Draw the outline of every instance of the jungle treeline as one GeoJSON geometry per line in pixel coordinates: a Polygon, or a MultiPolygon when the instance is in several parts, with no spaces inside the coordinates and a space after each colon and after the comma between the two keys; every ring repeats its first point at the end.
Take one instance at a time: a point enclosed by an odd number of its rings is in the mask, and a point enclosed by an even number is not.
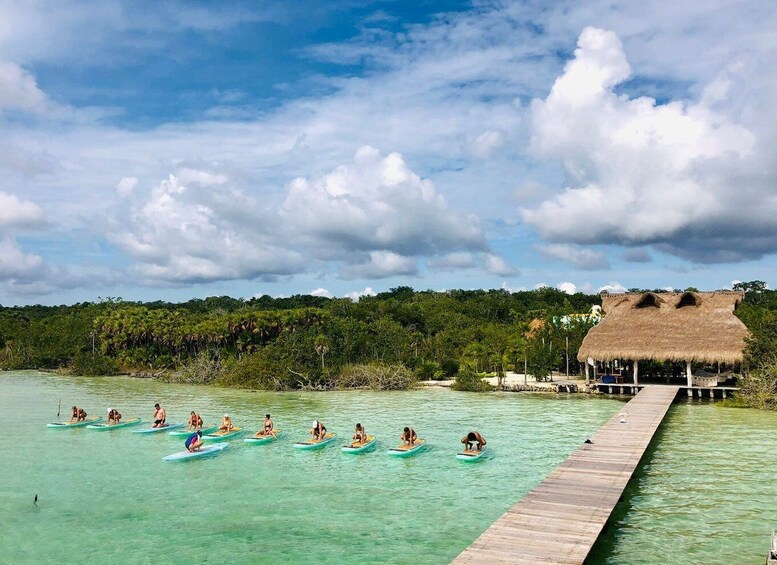
{"type": "Polygon", "coordinates": [[[565,371],[568,357],[570,374],[582,371],[576,359],[577,350],[591,323],[587,318],[567,315],[588,313],[600,300],[599,295],[567,294],[552,288],[513,293],[503,290],[416,291],[406,286],[358,300],[300,295],[281,299],[264,296],[247,300],[215,296],[181,303],[155,302],[132,302],[111,298],[65,306],[34,306],[0,307],[0,369],[57,369],[85,375],[149,372],[170,380],[267,389],[324,389],[340,387],[406,388],[419,379],[463,377],[490,374],[502,377],[507,370],[528,370],[539,378],[546,378],[553,369],[565,371]]]}
{"type": "MultiPolygon", "coordinates": [[[[582,368],[576,358],[581,341],[594,321],[585,315],[601,302],[599,295],[569,294],[547,287],[529,291],[484,290],[418,291],[404,286],[358,300],[300,295],[284,298],[260,297],[247,300],[223,296],[181,302],[133,302],[112,298],[63,306],[0,306],[0,369],[35,369],[68,371],[74,374],[95,375],[145,372],[166,380],[274,390],[362,387],[392,389],[411,387],[419,379],[456,379],[456,388],[482,391],[491,387],[480,379],[485,375],[501,377],[508,371],[525,372],[543,380],[555,371],[581,374],[582,368]]],[[[752,332],[744,358],[743,402],[752,406],[777,408],[777,291],[769,290],[762,280],[736,284],[747,296],[736,312],[752,332]]]]}

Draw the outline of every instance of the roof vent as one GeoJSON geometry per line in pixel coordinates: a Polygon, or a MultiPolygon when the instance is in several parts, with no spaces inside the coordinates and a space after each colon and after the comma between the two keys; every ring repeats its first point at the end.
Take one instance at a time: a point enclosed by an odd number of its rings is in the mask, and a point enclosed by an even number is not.
{"type": "Polygon", "coordinates": [[[635,305],[634,307],[637,308],[653,307],[658,308],[661,300],[656,294],[649,292],[643,295],[635,305]]]}
{"type": "Polygon", "coordinates": [[[688,291],[683,293],[678,302],[676,307],[680,308],[688,306],[698,306],[700,301],[696,294],[692,292],[688,291]]]}

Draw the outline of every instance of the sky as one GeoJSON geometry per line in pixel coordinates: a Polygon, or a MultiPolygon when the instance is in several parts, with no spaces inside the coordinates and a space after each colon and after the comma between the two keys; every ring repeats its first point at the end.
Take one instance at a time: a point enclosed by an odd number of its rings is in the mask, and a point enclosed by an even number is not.
{"type": "Polygon", "coordinates": [[[777,282],[777,119],[773,108],[777,95],[777,4],[770,0],[688,2],[595,0],[577,1],[334,0],[185,2],[0,0],[0,304],[62,304],[106,298],[183,301],[196,297],[314,294],[357,298],[403,285],[418,289],[501,288],[514,291],[551,285],[567,292],[621,291],[629,287],[727,289],[736,281],[777,282]]]}

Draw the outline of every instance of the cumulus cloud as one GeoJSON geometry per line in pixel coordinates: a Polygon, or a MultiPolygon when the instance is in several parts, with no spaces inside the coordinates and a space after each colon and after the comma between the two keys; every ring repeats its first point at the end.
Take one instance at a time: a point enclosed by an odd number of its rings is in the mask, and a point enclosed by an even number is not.
{"type": "Polygon", "coordinates": [[[16,195],[0,192],[0,229],[9,228],[32,227],[41,225],[44,221],[42,209],[35,203],[28,201],[19,199],[16,195]]]}
{"type": "Polygon", "coordinates": [[[605,292],[617,294],[627,292],[627,288],[617,282],[611,282],[598,288],[598,292],[605,292]]]}
{"type": "Polygon", "coordinates": [[[648,244],[696,262],[727,262],[759,257],[777,249],[777,198],[771,196],[777,177],[777,163],[771,151],[777,128],[760,131],[745,119],[758,120],[752,112],[768,108],[757,101],[777,95],[777,82],[772,77],[758,81],[764,92],[747,90],[755,99],[750,108],[742,107],[734,87],[741,65],[728,67],[706,87],[697,101],[676,101],[660,104],[650,97],[629,98],[615,90],[632,76],[620,39],[611,31],[587,27],[580,35],[575,55],[555,82],[547,98],[532,102],[532,151],[537,157],[562,162],[569,183],[563,192],[533,208],[521,210],[523,219],[536,227],[545,238],[553,242],[580,243],[648,244]]]}
{"type": "Polygon", "coordinates": [[[333,296],[327,289],[319,287],[311,291],[310,291],[309,295],[319,297],[333,298],[333,296]]]}
{"type": "Polygon", "coordinates": [[[556,285],[556,287],[559,290],[567,294],[572,295],[578,291],[576,285],[570,282],[562,282],[556,285]]]}
{"type": "Polygon", "coordinates": [[[583,247],[563,244],[550,244],[546,245],[538,246],[538,250],[545,256],[551,259],[564,262],[576,268],[583,270],[590,270],[609,269],[610,265],[608,260],[604,253],[583,247]]]}
{"type": "Polygon", "coordinates": [[[121,197],[127,197],[131,195],[138,184],[139,179],[135,177],[123,177],[115,186],[116,193],[121,197]]]}
{"type": "Polygon", "coordinates": [[[470,269],[476,266],[475,256],[471,253],[467,252],[458,252],[456,253],[451,253],[443,256],[430,259],[427,263],[430,269],[443,271],[448,270],[470,269]]]}
{"type": "Polygon", "coordinates": [[[352,291],[345,294],[344,297],[350,299],[355,302],[358,302],[361,298],[369,296],[376,296],[377,294],[371,287],[367,286],[361,291],[352,291]]]}
{"type": "Polygon", "coordinates": [[[485,259],[485,268],[487,272],[499,276],[514,276],[518,274],[518,272],[514,267],[510,265],[502,258],[493,254],[488,254],[485,259]]]}
{"type": "Polygon", "coordinates": [[[395,276],[412,276],[417,274],[418,270],[417,262],[414,258],[400,255],[389,251],[370,251],[368,260],[352,265],[345,267],[342,274],[344,278],[352,279],[357,278],[379,279],[395,276]]]}
{"type": "Polygon", "coordinates": [[[34,77],[15,63],[0,60],[0,111],[10,110],[34,111],[43,107],[46,102],[46,95],[40,90],[34,77]]]}
{"type": "Polygon", "coordinates": [[[129,217],[122,218],[107,237],[132,256],[138,263],[140,272],[150,279],[169,283],[190,283],[234,279],[264,279],[300,272],[303,267],[302,257],[296,252],[285,247],[270,235],[273,222],[254,199],[235,189],[217,191],[211,190],[212,186],[227,181],[206,171],[196,172],[189,169],[183,171],[184,184],[178,176],[172,175],[153,189],[145,200],[140,201],[130,210],[129,217]]]}
{"type": "Polygon", "coordinates": [[[486,159],[492,156],[506,145],[507,141],[507,134],[502,130],[487,130],[479,135],[467,145],[468,152],[474,157],[480,159],[486,159]]]}

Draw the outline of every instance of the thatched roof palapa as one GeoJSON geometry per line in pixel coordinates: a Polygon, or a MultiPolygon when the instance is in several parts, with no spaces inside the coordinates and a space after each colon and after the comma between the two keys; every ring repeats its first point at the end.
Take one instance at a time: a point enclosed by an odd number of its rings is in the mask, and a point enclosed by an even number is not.
{"type": "Polygon", "coordinates": [[[737,363],[742,361],[745,342],[750,333],[741,320],[734,315],[735,308],[744,298],[744,293],[739,291],[717,291],[713,292],[687,292],[602,294],[605,315],[601,322],[590,330],[584,339],[578,353],[578,360],[584,362],[588,357],[602,361],[618,359],[632,360],[682,361],[737,363]]]}

